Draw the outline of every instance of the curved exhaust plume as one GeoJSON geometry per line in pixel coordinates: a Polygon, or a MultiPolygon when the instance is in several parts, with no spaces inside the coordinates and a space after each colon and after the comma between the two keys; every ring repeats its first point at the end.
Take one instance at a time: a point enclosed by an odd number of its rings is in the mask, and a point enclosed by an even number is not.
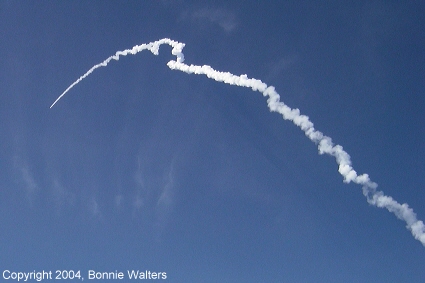
{"type": "Polygon", "coordinates": [[[400,204],[390,196],[386,196],[383,192],[376,189],[378,185],[369,178],[368,174],[358,175],[351,165],[351,158],[341,145],[335,145],[330,138],[314,128],[314,124],[310,121],[308,116],[300,114],[300,110],[291,108],[280,101],[280,97],[273,86],[268,86],[260,80],[248,77],[244,75],[237,76],[228,72],[220,72],[207,65],[200,66],[196,65],[188,65],[184,63],[184,56],[182,52],[185,44],[166,38],[146,44],[137,45],[130,49],[119,51],[114,55],[94,66],[66,89],[54,102],[50,107],[51,108],[70,90],[89,75],[97,68],[107,66],[111,60],[119,60],[119,56],[125,56],[129,54],[134,55],[144,50],[150,50],[154,55],[158,55],[160,45],[167,44],[172,47],[172,54],[176,56],[176,60],[172,60],[167,63],[168,67],[173,70],[178,70],[190,74],[202,74],[214,80],[228,84],[233,85],[251,88],[252,90],[261,92],[263,96],[268,97],[267,101],[270,111],[277,112],[281,114],[285,120],[289,120],[299,127],[311,141],[318,145],[319,154],[325,153],[334,157],[339,167],[338,170],[343,178],[343,182],[348,183],[353,182],[362,186],[363,193],[367,199],[368,203],[381,208],[385,208],[389,211],[395,214],[397,218],[405,221],[407,229],[411,231],[412,235],[425,246],[425,226],[423,221],[417,219],[416,215],[412,209],[406,203],[400,204]]]}

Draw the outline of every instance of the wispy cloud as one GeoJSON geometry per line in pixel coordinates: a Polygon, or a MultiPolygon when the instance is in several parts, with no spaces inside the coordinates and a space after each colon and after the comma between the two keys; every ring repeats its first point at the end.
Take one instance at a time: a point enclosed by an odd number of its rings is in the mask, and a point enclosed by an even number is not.
{"type": "Polygon", "coordinates": [[[237,22],[235,14],[227,10],[221,9],[214,9],[202,8],[204,9],[197,10],[191,13],[193,19],[195,19],[206,20],[212,23],[217,24],[227,32],[230,32],[236,29],[237,25],[237,22]]]}
{"type": "Polygon", "coordinates": [[[116,208],[120,208],[122,206],[124,199],[123,195],[121,194],[117,195],[116,195],[114,199],[114,204],[116,208]]]}
{"type": "Polygon", "coordinates": [[[281,58],[274,62],[269,65],[269,72],[267,76],[266,77],[267,80],[273,79],[282,73],[284,73],[288,72],[291,68],[298,60],[298,56],[293,54],[289,56],[281,58]]]}
{"type": "Polygon", "coordinates": [[[71,193],[59,180],[58,178],[54,178],[53,181],[52,188],[52,192],[53,198],[57,208],[58,212],[65,206],[70,205],[74,205],[75,203],[75,198],[76,200],[75,194],[71,193]]]}
{"type": "Polygon", "coordinates": [[[133,214],[139,212],[145,203],[144,199],[146,195],[146,187],[144,177],[142,170],[141,159],[139,155],[137,158],[137,165],[138,167],[136,172],[134,176],[137,188],[132,202],[133,210],[133,214]]]}
{"type": "Polygon", "coordinates": [[[28,201],[32,204],[34,197],[35,193],[37,192],[39,188],[32,174],[26,161],[24,161],[21,157],[17,156],[16,155],[13,159],[13,163],[14,167],[18,172],[19,176],[18,182],[22,184],[24,188],[26,195],[28,201]]]}
{"type": "MultiPolygon", "coordinates": [[[[172,190],[174,185],[173,168],[174,160],[168,166],[161,162],[155,165],[148,161],[142,162],[142,158],[138,155],[138,168],[135,174],[135,180],[137,187],[132,203],[135,213],[144,207],[147,209],[154,209],[157,215],[163,213],[173,202],[173,195],[172,190]],[[141,163],[149,163],[143,165],[141,163]]],[[[146,159],[150,161],[150,158],[146,159]]]]}
{"type": "Polygon", "coordinates": [[[161,188],[161,192],[158,197],[156,202],[155,213],[155,220],[154,227],[157,241],[161,241],[161,236],[166,229],[170,220],[170,216],[173,209],[174,204],[175,200],[175,196],[174,188],[175,190],[174,181],[174,158],[169,166],[169,169],[165,172],[164,177],[164,182],[161,188]]]}
{"type": "Polygon", "coordinates": [[[88,202],[87,205],[87,207],[92,216],[96,218],[102,218],[102,213],[100,209],[99,204],[95,196],[92,196],[88,202]]]}
{"type": "Polygon", "coordinates": [[[198,24],[202,22],[217,25],[221,28],[226,32],[229,33],[235,30],[238,25],[238,21],[236,15],[231,11],[220,8],[203,8],[195,10],[187,10],[183,12],[180,16],[180,20],[190,20],[198,24]]]}
{"type": "Polygon", "coordinates": [[[133,203],[134,212],[138,212],[142,207],[144,204],[143,198],[141,194],[142,193],[138,191],[137,193],[136,191],[136,194],[134,198],[133,203]]]}
{"type": "Polygon", "coordinates": [[[162,192],[158,200],[157,205],[158,206],[169,206],[172,202],[172,191],[174,184],[174,176],[173,170],[174,164],[173,160],[170,166],[170,168],[165,177],[165,184],[162,190],[162,192]]]}

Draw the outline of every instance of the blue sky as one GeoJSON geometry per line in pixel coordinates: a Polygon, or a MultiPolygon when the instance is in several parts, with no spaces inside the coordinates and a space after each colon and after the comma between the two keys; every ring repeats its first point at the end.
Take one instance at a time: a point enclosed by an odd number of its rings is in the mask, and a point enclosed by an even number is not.
{"type": "Polygon", "coordinates": [[[73,88],[50,110],[49,105],[73,82],[93,66],[121,50],[167,37],[186,44],[183,50],[186,64],[209,65],[217,70],[258,79],[275,87],[283,102],[307,115],[316,127],[350,154],[354,169],[360,174],[367,173],[384,193],[413,208],[419,220],[425,219],[424,160],[425,55],[424,4],[419,1],[344,1],[267,1],[208,1],[119,1],[0,1],[0,134],[1,268],[18,271],[69,269],[86,271],[124,271],[135,269],[166,272],[168,282],[424,282],[425,248],[392,212],[369,205],[358,184],[345,184],[333,157],[318,154],[318,149],[295,124],[268,110],[266,99],[259,92],[210,80],[202,75],[188,74],[167,68],[167,61],[175,59],[169,46],[161,46],[158,57],[147,51],[124,57],[96,71],[73,88]]]}

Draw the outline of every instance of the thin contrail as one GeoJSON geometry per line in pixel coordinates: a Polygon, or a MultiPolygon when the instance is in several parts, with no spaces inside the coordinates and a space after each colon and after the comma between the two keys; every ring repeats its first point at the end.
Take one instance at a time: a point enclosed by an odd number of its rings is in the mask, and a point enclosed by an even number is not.
{"type": "Polygon", "coordinates": [[[146,44],[137,45],[130,49],[119,51],[114,55],[94,66],[66,89],[54,102],[50,107],[51,108],[72,88],[98,68],[107,66],[112,59],[119,60],[119,56],[125,56],[129,54],[134,55],[143,50],[150,50],[154,55],[158,55],[160,45],[167,44],[172,47],[172,54],[176,56],[176,60],[172,60],[167,63],[168,67],[173,70],[178,70],[190,74],[202,74],[214,80],[228,84],[250,88],[254,91],[258,91],[268,98],[267,102],[270,111],[277,112],[281,114],[285,120],[289,120],[299,127],[311,141],[318,145],[319,154],[325,153],[334,157],[339,167],[338,171],[344,178],[343,182],[348,183],[353,182],[362,186],[363,193],[367,199],[368,203],[381,208],[385,208],[396,215],[396,217],[406,222],[408,231],[409,229],[416,240],[417,238],[425,247],[425,226],[423,221],[417,219],[416,214],[406,203],[400,204],[390,196],[386,196],[383,192],[376,189],[378,185],[369,178],[368,174],[358,175],[351,165],[351,158],[341,145],[335,145],[330,138],[314,128],[314,124],[310,121],[308,116],[300,114],[299,109],[293,109],[280,101],[280,97],[273,86],[268,86],[260,80],[249,78],[245,75],[238,76],[228,72],[222,72],[214,70],[211,66],[205,65],[201,66],[195,65],[188,65],[184,63],[184,56],[182,52],[185,44],[166,38],[146,44]]]}

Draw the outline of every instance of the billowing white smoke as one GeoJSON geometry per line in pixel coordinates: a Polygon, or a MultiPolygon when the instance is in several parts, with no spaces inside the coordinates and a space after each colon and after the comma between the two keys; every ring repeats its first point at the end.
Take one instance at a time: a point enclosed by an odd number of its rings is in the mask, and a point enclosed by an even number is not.
{"type": "Polygon", "coordinates": [[[305,135],[318,146],[319,153],[334,156],[339,167],[338,171],[343,177],[345,183],[353,182],[362,186],[363,192],[369,204],[386,209],[393,213],[400,219],[405,221],[413,236],[425,246],[425,226],[423,221],[417,219],[416,215],[410,207],[406,204],[400,204],[391,197],[386,195],[381,191],[377,191],[377,184],[371,181],[368,174],[358,175],[351,165],[351,159],[348,153],[344,151],[342,146],[334,144],[331,138],[326,136],[321,132],[315,129],[313,124],[307,116],[300,114],[299,109],[292,109],[280,101],[280,97],[273,86],[268,86],[260,80],[249,78],[245,75],[236,76],[228,72],[220,72],[207,65],[200,66],[184,64],[184,56],[182,52],[185,44],[166,38],[153,42],[135,46],[131,49],[116,52],[116,54],[108,58],[104,61],[94,66],[76,81],[67,88],[55,101],[50,107],[51,108],[73,87],[93,72],[97,68],[106,66],[113,59],[118,61],[120,56],[125,56],[129,54],[135,54],[145,49],[150,50],[153,54],[158,55],[160,45],[167,44],[172,47],[172,54],[176,56],[176,61],[172,60],[167,63],[168,67],[173,70],[178,70],[190,74],[202,74],[214,80],[228,84],[250,88],[254,91],[259,91],[267,98],[268,106],[271,111],[280,113],[285,120],[290,120],[304,131],[305,135]]]}

